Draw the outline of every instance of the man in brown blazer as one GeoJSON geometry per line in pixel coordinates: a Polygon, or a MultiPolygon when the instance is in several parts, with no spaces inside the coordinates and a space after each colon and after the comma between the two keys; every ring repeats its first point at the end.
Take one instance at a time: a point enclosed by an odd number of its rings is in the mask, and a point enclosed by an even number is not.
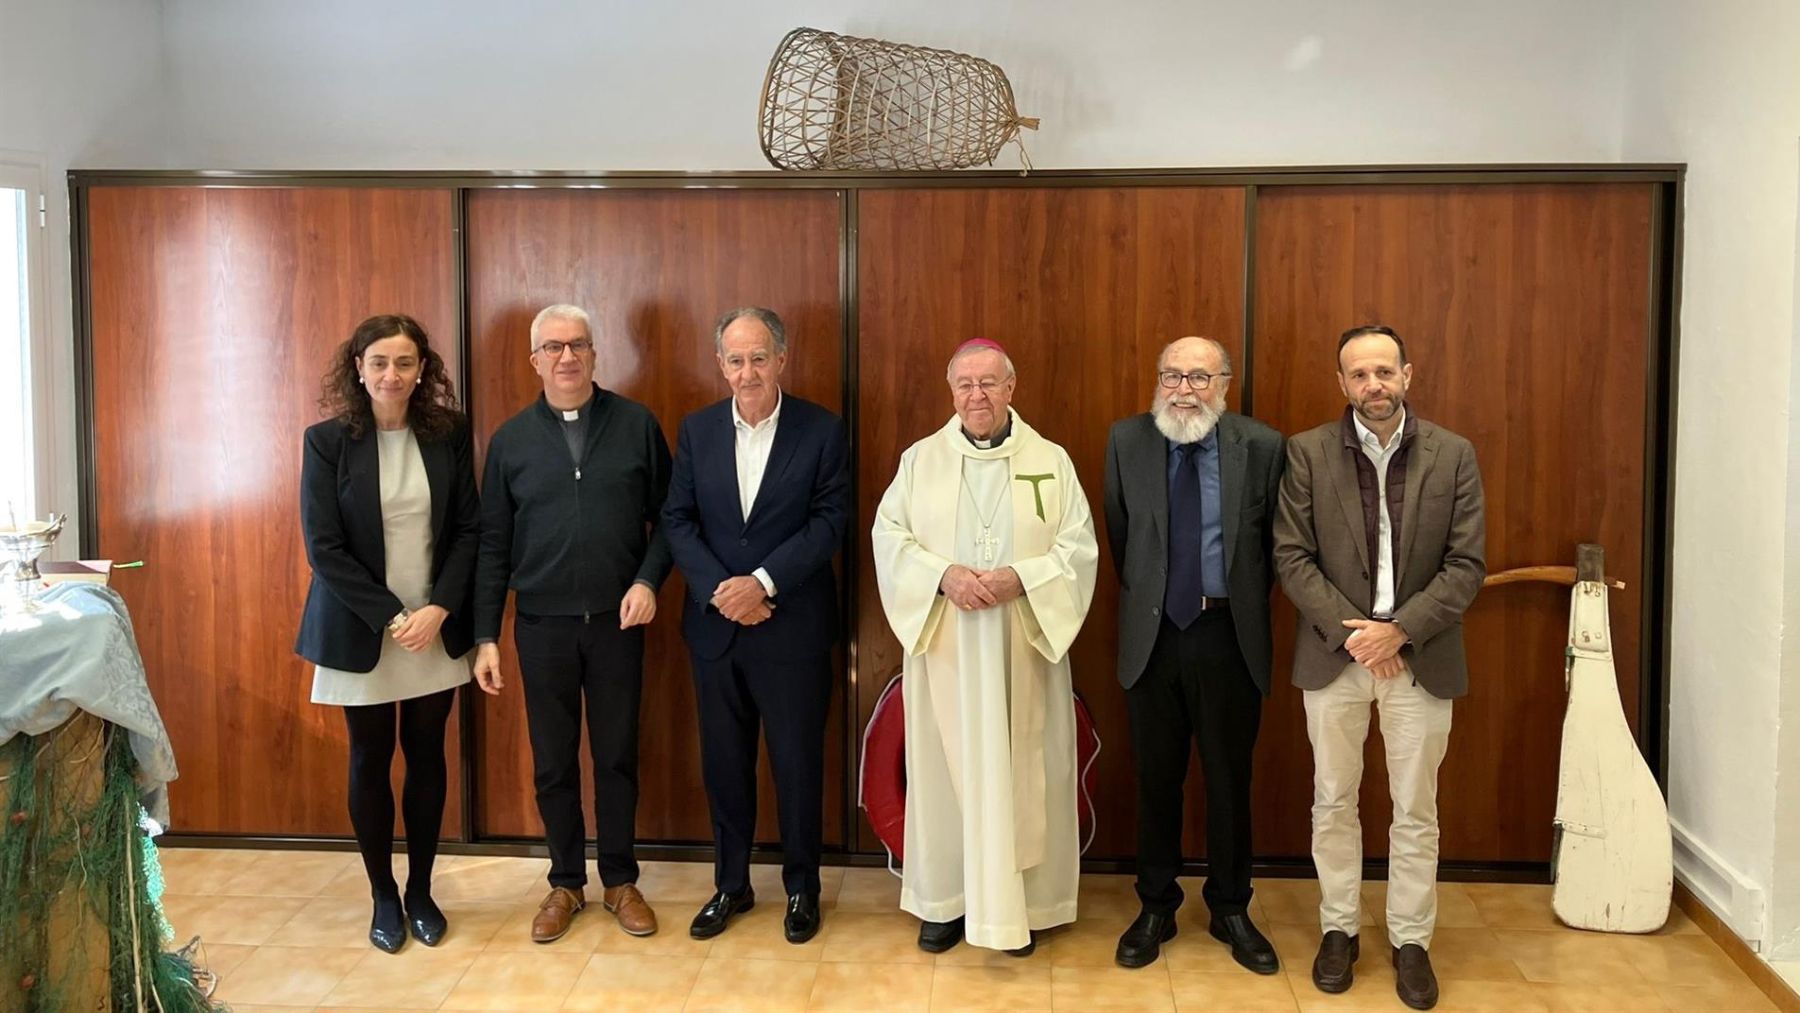
{"type": "Polygon", "coordinates": [[[1436,913],[1437,771],[1447,747],[1453,699],[1468,691],[1461,621],[1485,577],[1483,491],[1472,445],[1462,437],[1417,417],[1404,405],[1413,372],[1400,337],[1387,326],[1364,326],[1347,331],[1339,340],[1337,380],[1349,404],[1341,418],[1291,438],[1274,529],[1274,560],[1283,589],[1299,610],[1292,681],[1303,691],[1308,732],[1314,755],[1313,856],[1320,882],[1322,942],[1313,969],[1314,983],[1326,993],[1348,990],[1357,958],[1362,840],[1357,806],[1371,702],[1379,709],[1393,806],[1386,921],[1400,999],[1414,1009],[1430,1009],[1439,995],[1428,954],[1436,913]]]}

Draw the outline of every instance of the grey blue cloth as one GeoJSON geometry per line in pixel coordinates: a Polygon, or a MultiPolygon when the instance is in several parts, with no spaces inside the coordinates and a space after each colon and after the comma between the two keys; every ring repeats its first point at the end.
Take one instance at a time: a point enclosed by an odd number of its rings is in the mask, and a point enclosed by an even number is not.
{"type": "Polygon", "coordinates": [[[170,820],[166,785],[178,776],[172,745],[148,686],[128,611],[122,598],[110,588],[86,581],[55,584],[39,596],[40,610],[34,614],[0,613],[0,746],[20,734],[36,736],[54,730],[81,709],[125,729],[138,766],[140,800],[150,816],[165,828],[170,820]]]}

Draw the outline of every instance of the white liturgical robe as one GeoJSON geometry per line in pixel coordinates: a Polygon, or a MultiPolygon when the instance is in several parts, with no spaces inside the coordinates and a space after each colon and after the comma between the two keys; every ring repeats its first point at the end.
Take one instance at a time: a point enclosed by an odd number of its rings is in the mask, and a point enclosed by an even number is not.
{"type": "Polygon", "coordinates": [[[879,591],[886,616],[903,648],[907,787],[901,908],[925,921],[946,922],[965,916],[965,938],[974,945],[1005,950],[1026,946],[1031,933],[1075,920],[1079,872],[1075,723],[1068,651],[1086,615],[1094,592],[1098,550],[1089,506],[1066,451],[1044,439],[1013,413],[1010,436],[996,448],[978,448],[962,433],[958,419],[908,449],[877,511],[871,538],[879,591]],[[938,592],[942,575],[955,562],[979,571],[1011,566],[1026,594],[993,608],[962,612],[938,592]]]}

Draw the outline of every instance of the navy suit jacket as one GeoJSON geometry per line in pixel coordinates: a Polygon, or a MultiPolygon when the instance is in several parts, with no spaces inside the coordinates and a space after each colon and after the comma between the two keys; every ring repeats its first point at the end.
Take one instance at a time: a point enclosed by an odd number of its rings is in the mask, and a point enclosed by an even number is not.
{"type": "Polygon", "coordinates": [[[673,472],[662,516],[673,558],[685,577],[687,593],[683,619],[683,635],[698,658],[718,659],[736,644],[744,653],[767,658],[799,658],[828,651],[837,636],[837,590],[831,562],[842,543],[850,509],[847,442],[843,420],[821,406],[784,392],[769,460],[748,517],[743,516],[738,485],[731,399],[723,400],[690,414],[681,423],[673,472]],[[772,616],[761,624],[745,627],[725,619],[709,602],[715,588],[727,578],[750,575],[761,566],[777,588],[772,616]]]}

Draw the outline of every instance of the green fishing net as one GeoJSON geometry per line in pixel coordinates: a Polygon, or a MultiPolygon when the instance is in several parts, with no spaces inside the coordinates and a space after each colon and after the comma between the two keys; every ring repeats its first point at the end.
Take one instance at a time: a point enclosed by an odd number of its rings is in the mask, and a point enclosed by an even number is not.
{"type": "Polygon", "coordinates": [[[172,933],[161,909],[162,875],[138,799],[135,761],[125,732],[97,721],[78,719],[40,736],[15,736],[0,749],[0,945],[0,1013],[44,1013],[103,1009],[179,1013],[224,1009],[209,1000],[196,980],[210,977],[186,956],[164,951],[172,933]]]}

